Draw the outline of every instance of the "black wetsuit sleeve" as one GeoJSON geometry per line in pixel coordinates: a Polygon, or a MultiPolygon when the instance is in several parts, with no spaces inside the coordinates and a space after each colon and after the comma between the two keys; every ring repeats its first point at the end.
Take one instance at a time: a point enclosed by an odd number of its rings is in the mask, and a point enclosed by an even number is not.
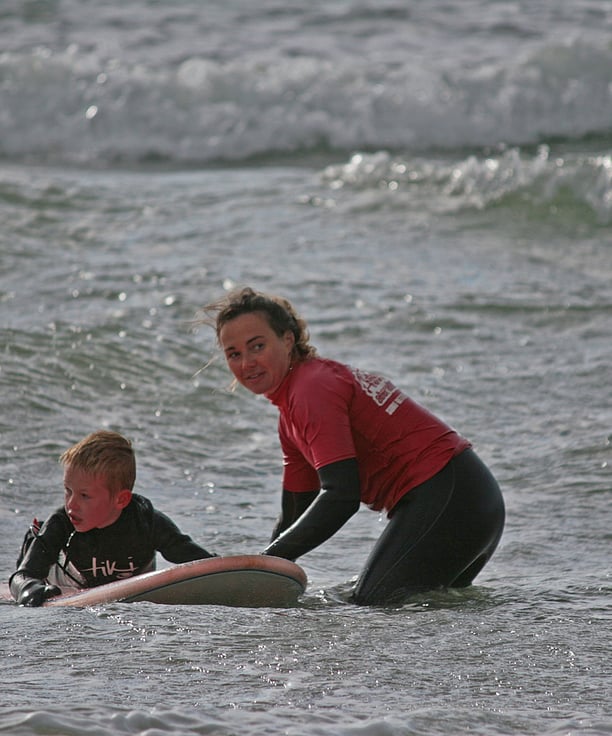
{"type": "Polygon", "coordinates": [[[32,586],[33,580],[44,584],[51,568],[58,560],[60,552],[65,545],[70,530],[65,522],[60,518],[58,514],[54,514],[45,524],[40,532],[33,540],[22,559],[18,564],[17,570],[9,578],[9,588],[15,600],[19,602],[26,589],[32,586]]]}
{"type": "Polygon", "coordinates": [[[199,545],[188,535],[181,532],[177,526],[170,518],[160,511],[155,511],[153,537],[155,541],[156,548],[167,561],[174,563],[180,563],[217,556],[199,545]]]}
{"type": "Polygon", "coordinates": [[[313,491],[301,492],[292,492],[283,488],[281,506],[281,512],[272,533],[270,541],[274,541],[277,537],[297,520],[306,510],[316,498],[319,493],[319,489],[313,491]]]}
{"type": "Polygon", "coordinates": [[[264,549],[264,554],[276,556],[294,560],[313,549],[328,539],[346,523],[359,509],[360,501],[360,486],[358,465],[356,459],[350,458],[326,466],[320,469],[321,490],[295,522],[286,528],[264,549]]]}

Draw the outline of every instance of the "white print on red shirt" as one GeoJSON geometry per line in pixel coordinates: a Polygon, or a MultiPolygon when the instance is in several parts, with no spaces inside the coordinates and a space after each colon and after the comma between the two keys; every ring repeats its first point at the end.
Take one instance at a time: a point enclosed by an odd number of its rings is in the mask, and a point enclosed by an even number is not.
{"type": "Polygon", "coordinates": [[[383,377],[373,374],[367,373],[358,369],[351,369],[356,380],[364,391],[379,407],[383,407],[389,400],[392,396],[393,399],[386,408],[386,412],[391,416],[400,404],[407,398],[391,381],[383,377]]]}

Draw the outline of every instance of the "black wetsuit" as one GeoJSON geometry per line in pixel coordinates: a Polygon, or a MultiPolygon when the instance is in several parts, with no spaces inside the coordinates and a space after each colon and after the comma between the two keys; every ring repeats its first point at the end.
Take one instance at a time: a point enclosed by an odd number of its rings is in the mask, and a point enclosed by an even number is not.
{"type": "MultiPolygon", "coordinates": [[[[463,587],[469,585],[493,553],[501,537],[505,519],[504,503],[497,481],[472,449],[465,449],[429,480],[407,492],[389,513],[390,520],[373,549],[353,592],[352,601],[361,604],[399,604],[412,594],[441,587],[463,587]]],[[[295,560],[333,535],[358,510],[360,497],[358,464],[355,458],[331,464],[319,470],[322,490],[309,493],[290,493],[284,490],[282,515],[265,553],[295,560]]]]}
{"type": "Polygon", "coordinates": [[[154,508],[148,498],[132,493],[132,499],[115,522],[107,527],[94,529],[81,533],[76,531],[63,507],[56,510],[46,521],[18,563],[16,572],[11,576],[10,583],[11,592],[17,601],[20,593],[32,579],[46,580],[54,566],[60,565],[63,571],[73,578],[73,586],[92,587],[154,569],[156,550],[169,562],[180,563],[214,556],[181,531],[169,517],[154,508]]]}
{"type": "Polygon", "coordinates": [[[473,450],[468,449],[453,459],[431,479],[406,494],[392,510],[390,520],[370,554],[353,593],[354,600],[359,603],[391,603],[405,599],[409,594],[441,587],[467,587],[494,553],[502,534],[505,518],[505,510],[502,495],[495,479],[473,450]]]}

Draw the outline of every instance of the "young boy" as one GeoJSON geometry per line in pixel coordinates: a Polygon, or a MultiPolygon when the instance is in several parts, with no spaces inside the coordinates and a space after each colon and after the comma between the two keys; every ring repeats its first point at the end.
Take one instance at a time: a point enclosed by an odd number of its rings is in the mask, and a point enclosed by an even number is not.
{"type": "Polygon", "coordinates": [[[55,511],[39,530],[35,521],[32,530],[34,535],[29,546],[27,534],[15,572],[9,580],[11,593],[20,606],[40,606],[47,599],[61,593],[60,587],[87,588],[150,571],[155,568],[155,554],[157,550],[169,562],[180,563],[214,556],[181,531],[169,517],[155,509],[148,499],[132,492],[136,474],[135,455],[130,442],[118,433],[99,429],[62,453],[60,460],[64,467],[64,505],[55,511]]]}

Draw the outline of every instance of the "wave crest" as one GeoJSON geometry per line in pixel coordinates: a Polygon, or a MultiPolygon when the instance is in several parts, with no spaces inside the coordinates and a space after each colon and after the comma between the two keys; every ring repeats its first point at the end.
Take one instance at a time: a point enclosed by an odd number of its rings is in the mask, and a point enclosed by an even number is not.
{"type": "Polygon", "coordinates": [[[403,62],[355,60],[354,55],[328,59],[299,55],[292,59],[258,53],[230,61],[212,60],[192,55],[175,65],[128,64],[116,59],[104,60],[73,45],[59,54],[40,47],[30,53],[8,52],[0,56],[0,156],[19,160],[110,165],[162,160],[174,165],[202,165],[213,162],[240,162],[255,157],[302,156],[321,151],[386,150],[420,152],[436,149],[451,150],[504,144],[526,146],[561,138],[572,142],[594,133],[609,140],[612,130],[612,88],[609,81],[612,49],[576,44],[549,46],[511,63],[442,72],[409,59],[403,62]]]}

